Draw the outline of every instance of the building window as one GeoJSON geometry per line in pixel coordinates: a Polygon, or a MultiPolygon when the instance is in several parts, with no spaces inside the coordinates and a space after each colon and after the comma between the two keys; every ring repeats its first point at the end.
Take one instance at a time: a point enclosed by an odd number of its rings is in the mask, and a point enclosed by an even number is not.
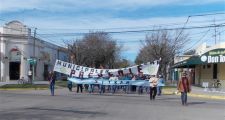
{"type": "Polygon", "coordinates": [[[209,63],[207,66],[207,69],[210,69],[211,67],[211,65],[209,63]]]}
{"type": "Polygon", "coordinates": [[[207,68],[205,67],[207,66],[203,65],[203,69],[207,68]]]}

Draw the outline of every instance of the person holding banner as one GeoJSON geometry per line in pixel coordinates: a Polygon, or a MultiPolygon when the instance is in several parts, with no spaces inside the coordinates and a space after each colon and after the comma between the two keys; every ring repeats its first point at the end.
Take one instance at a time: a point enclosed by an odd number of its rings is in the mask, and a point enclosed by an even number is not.
{"type": "Polygon", "coordinates": [[[162,87],[164,84],[164,80],[162,75],[159,75],[158,83],[157,88],[157,95],[160,96],[162,92],[162,87]]]}
{"type": "MultiPolygon", "coordinates": [[[[136,92],[136,86],[135,85],[131,85],[131,90],[132,92],[136,92]]],[[[134,74],[131,80],[133,81],[137,80],[137,76],[135,75],[134,74]]]]}
{"type": "MultiPolygon", "coordinates": [[[[78,94],[80,90],[81,94],[83,90],[83,85],[81,84],[77,84],[77,92],[78,94]]],[[[79,77],[82,81],[83,78],[83,72],[80,72],[79,77]]]]}
{"type": "Polygon", "coordinates": [[[72,88],[73,84],[72,82],[68,80],[67,82],[67,86],[70,92],[72,92],[72,88]]]}
{"type": "Polygon", "coordinates": [[[51,93],[52,96],[54,96],[54,92],[55,80],[55,75],[53,71],[50,71],[49,73],[49,77],[48,78],[50,86],[49,86],[51,93]]]}
{"type": "Polygon", "coordinates": [[[158,80],[157,76],[156,78],[154,74],[150,79],[149,81],[150,85],[150,100],[155,100],[155,97],[157,93],[157,88],[158,80]]]}

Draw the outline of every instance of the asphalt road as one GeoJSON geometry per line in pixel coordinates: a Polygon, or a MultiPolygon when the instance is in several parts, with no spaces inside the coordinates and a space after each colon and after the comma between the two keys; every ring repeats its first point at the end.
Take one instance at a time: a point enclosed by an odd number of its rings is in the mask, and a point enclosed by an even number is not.
{"type": "Polygon", "coordinates": [[[219,100],[215,100],[195,98],[188,98],[189,106],[182,106],[180,102],[180,96],[172,95],[164,95],[157,97],[155,101],[150,101],[149,96],[145,95],[129,94],[109,94],[101,95],[84,93],[86,94],[75,94],[75,92],[68,92],[67,89],[58,89],[56,92],[56,96],[49,96],[49,91],[45,90],[13,91],[0,91],[0,120],[225,120],[225,101],[219,100]]]}

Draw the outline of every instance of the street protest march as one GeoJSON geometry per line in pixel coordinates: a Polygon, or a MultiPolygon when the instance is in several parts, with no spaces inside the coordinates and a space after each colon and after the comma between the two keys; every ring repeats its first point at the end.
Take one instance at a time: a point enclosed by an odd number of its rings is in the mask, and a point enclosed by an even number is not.
{"type": "MultiPolygon", "coordinates": [[[[157,75],[158,70],[159,66],[159,61],[157,60],[153,62],[149,62],[145,64],[137,65],[131,67],[116,69],[99,69],[82,66],[70,63],[60,60],[56,60],[54,68],[54,71],[57,72],[64,74],[68,76],[68,80],[74,83],[79,84],[92,84],[111,85],[126,85],[145,86],[149,86],[149,84],[148,80],[130,80],[122,79],[124,80],[114,79],[110,79],[111,76],[117,76],[120,74],[124,74],[122,75],[128,74],[132,74],[136,75],[140,73],[144,74],[145,75],[157,75]],[[82,77],[81,79],[81,75],[82,73],[82,77]]],[[[159,86],[164,86],[163,84],[159,86]]]]}

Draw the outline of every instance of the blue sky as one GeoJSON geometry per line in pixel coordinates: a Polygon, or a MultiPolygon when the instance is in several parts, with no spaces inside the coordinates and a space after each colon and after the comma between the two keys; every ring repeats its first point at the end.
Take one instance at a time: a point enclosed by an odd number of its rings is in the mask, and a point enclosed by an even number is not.
{"type": "MultiPolygon", "coordinates": [[[[155,26],[170,27],[181,27],[186,20],[188,16],[192,15],[212,13],[225,13],[225,0],[206,0],[202,1],[192,0],[129,0],[125,1],[121,0],[31,0],[27,1],[23,0],[0,0],[0,25],[2,26],[7,22],[14,20],[18,20],[32,28],[37,28],[41,38],[47,41],[62,45],[62,40],[81,38],[83,36],[61,34],[44,36],[43,34],[68,33],[83,33],[93,30],[116,31],[130,30],[151,29],[155,26]],[[174,23],[179,24],[175,26],[174,23]]],[[[117,43],[123,46],[122,56],[132,61],[133,62],[138,52],[141,47],[140,40],[144,40],[147,32],[142,33],[134,33],[112,34],[113,38],[119,42],[117,43]]],[[[192,41],[188,47],[194,48],[204,42],[212,43],[213,29],[202,29],[198,30],[184,31],[189,34],[192,41]],[[194,42],[199,39],[198,43],[194,42]],[[204,34],[197,34],[202,32],[204,34]]],[[[187,26],[200,25],[208,25],[216,23],[225,23],[225,14],[200,17],[191,17],[187,25],[187,26]]],[[[225,36],[224,27],[217,29],[221,32],[219,40],[221,41],[225,41],[225,36]]]]}

